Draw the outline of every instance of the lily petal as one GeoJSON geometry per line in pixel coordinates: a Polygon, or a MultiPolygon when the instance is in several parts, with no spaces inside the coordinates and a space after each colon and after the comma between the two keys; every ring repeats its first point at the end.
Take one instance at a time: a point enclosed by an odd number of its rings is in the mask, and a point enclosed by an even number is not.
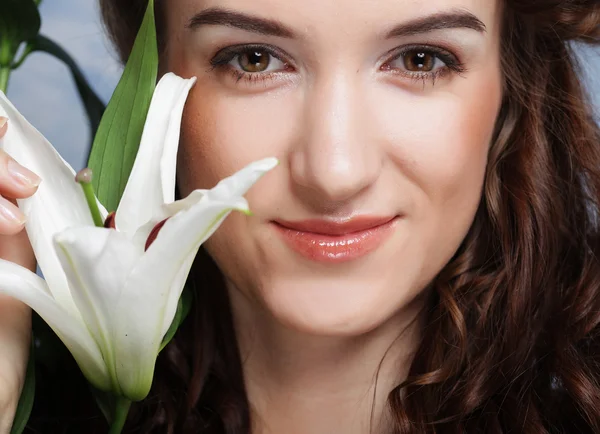
{"type": "Polygon", "coordinates": [[[78,316],[74,316],[67,310],[53,299],[44,280],[27,269],[11,262],[0,259],[0,293],[13,297],[27,304],[39,314],[51,327],[73,355],[84,375],[94,386],[102,390],[108,390],[110,383],[107,371],[101,353],[94,340],[78,316]]]}
{"type": "MultiPolygon", "coordinates": [[[[101,350],[110,375],[114,380],[113,389],[116,393],[120,393],[116,380],[115,365],[115,357],[112,345],[114,341],[114,312],[124,286],[129,274],[143,253],[142,249],[137,248],[125,235],[115,230],[88,226],[68,229],[55,236],[54,240],[57,253],[70,285],[72,295],[90,332],[101,350]]],[[[126,307],[135,310],[135,303],[126,307]]]]}
{"type": "Polygon", "coordinates": [[[243,196],[257,180],[267,172],[271,170],[279,164],[277,158],[266,158],[249,164],[237,172],[233,175],[223,179],[211,190],[199,189],[193,191],[185,198],[171,203],[167,203],[159,208],[150,220],[139,228],[134,237],[134,242],[139,245],[143,246],[153,228],[160,222],[170,217],[183,210],[188,209],[194,205],[205,196],[215,200],[223,200],[235,196],[243,196]]]}
{"type": "Polygon", "coordinates": [[[116,226],[118,230],[133,236],[136,230],[150,219],[164,203],[169,203],[174,200],[176,159],[179,141],[182,113],[188,94],[196,79],[183,79],[172,73],[166,73],[159,82],[153,95],[138,152],[126,187],[116,213],[116,226]]]}
{"type": "Polygon", "coordinates": [[[151,232],[157,224],[179,212],[190,208],[201,200],[206,195],[206,190],[194,190],[185,198],[162,206],[151,220],[139,228],[136,232],[133,238],[134,245],[144,246],[151,232]]]}
{"type": "Polygon", "coordinates": [[[224,200],[233,196],[243,196],[263,175],[277,166],[279,162],[276,158],[266,158],[249,164],[245,167],[237,172],[233,175],[223,179],[213,188],[205,192],[208,197],[215,200],[224,200]]]}
{"type": "MultiPolygon", "coordinates": [[[[268,158],[251,163],[231,176],[223,179],[211,190],[195,190],[185,198],[163,206],[160,213],[150,222],[138,230],[133,241],[138,245],[144,245],[149,234],[155,224],[177,214],[178,213],[196,206],[202,200],[226,200],[230,198],[243,195],[266,173],[276,167],[278,160],[274,158],[268,158]]],[[[172,293],[167,301],[161,337],[166,333],[176,312],[179,295],[180,289],[172,293]]],[[[198,250],[199,246],[192,250],[182,266],[182,272],[173,281],[172,288],[183,288],[191,266],[198,250]]],[[[221,225],[222,220],[215,225],[213,232],[221,225]]],[[[164,225],[159,234],[165,235],[164,225]]],[[[211,233],[205,239],[212,235],[211,233]]]]}
{"type": "Polygon", "coordinates": [[[235,197],[227,201],[212,201],[205,198],[190,209],[179,213],[167,221],[156,239],[135,267],[115,307],[116,331],[115,342],[117,365],[117,375],[122,391],[129,399],[140,400],[146,396],[151,386],[155,360],[164,334],[173,319],[176,310],[168,308],[172,303],[176,304],[181,294],[185,280],[199,246],[211,235],[232,209],[247,211],[247,202],[242,197],[235,197]]]}
{"type": "MultiPolygon", "coordinates": [[[[75,182],[75,172],[38,130],[29,123],[0,91],[0,115],[10,118],[10,125],[4,138],[0,140],[0,147],[21,164],[38,174],[43,179],[37,191],[31,198],[17,201],[27,218],[26,229],[40,267],[56,301],[62,305],[73,315],[79,315],[68,291],[68,286],[51,244],[52,235],[70,226],[93,225],[92,218],[81,187],[75,182]]],[[[107,214],[100,204],[101,213],[107,214]]]]}

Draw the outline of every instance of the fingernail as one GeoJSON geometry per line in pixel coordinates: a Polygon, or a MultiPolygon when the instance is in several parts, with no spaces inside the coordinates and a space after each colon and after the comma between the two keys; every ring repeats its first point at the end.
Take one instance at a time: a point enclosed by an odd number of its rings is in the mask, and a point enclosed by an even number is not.
{"type": "Polygon", "coordinates": [[[0,116],[0,128],[5,127],[3,126],[7,123],[8,119],[5,117],[0,116]]]}
{"type": "Polygon", "coordinates": [[[12,178],[20,184],[26,187],[36,187],[41,183],[41,178],[31,171],[26,168],[22,166],[13,159],[9,159],[7,166],[8,171],[12,178]]]}
{"type": "Polygon", "coordinates": [[[24,225],[25,221],[25,217],[23,213],[17,207],[10,203],[4,200],[0,201],[0,217],[5,220],[12,224],[24,225]]]}

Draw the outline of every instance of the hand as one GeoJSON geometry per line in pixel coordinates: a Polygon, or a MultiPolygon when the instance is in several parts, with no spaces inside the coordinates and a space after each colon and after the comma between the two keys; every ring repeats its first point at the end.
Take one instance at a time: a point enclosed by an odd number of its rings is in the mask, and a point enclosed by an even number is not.
{"type": "MultiPolygon", "coordinates": [[[[31,311],[26,305],[12,298],[0,295],[0,434],[9,433],[11,428],[24,380],[29,352],[31,335],[31,311]]],[[[25,217],[16,205],[15,199],[29,197],[35,192],[40,181],[39,177],[17,163],[0,149],[0,258],[14,262],[35,271],[36,264],[33,252],[24,228],[25,217]]],[[[0,117],[0,141],[10,127],[6,122],[6,118],[0,117]]]]}

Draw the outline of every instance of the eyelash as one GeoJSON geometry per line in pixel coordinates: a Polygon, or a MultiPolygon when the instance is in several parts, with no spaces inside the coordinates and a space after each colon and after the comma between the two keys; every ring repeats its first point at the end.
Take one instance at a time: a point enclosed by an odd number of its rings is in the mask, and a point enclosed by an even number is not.
{"type": "Polygon", "coordinates": [[[467,70],[465,65],[461,62],[457,56],[446,50],[439,47],[427,45],[409,45],[393,51],[389,58],[381,67],[386,71],[403,76],[415,81],[422,81],[424,87],[429,80],[434,86],[437,80],[452,74],[456,74],[462,76],[467,70]],[[415,72],[403,70],[389,66],[390,63],[397,60],[400,60],[409,53],[425,53],[433,56],[435,60],[440,60],[444,65],[436,70],[428,72],[415,72]]]}
{"type": "Polygon", "coordinates": [[[237,57],[253,50],[268,53],[268,55],[280,60],[286,68],[291,68],[290,64],[284,60],[287,56],[279,50],[272,46],[259,44],[244,44],[225,47],[217,52],[210,62],[211,66],[211,70],[224,70],[232,75],[238,82],[242,79],[250,83],[261,82],[265,82],[276,77],[277,75],[281,75],[281,71],[273,72],[262,72],[250,73],[233,68],[229,63],[237,57]]]}
{"type": "MultiPolygon", "coordinates": [[[[424,86],[429,81],[434,85],[437,80],[453,73],[460,75],[466,73],[466,67],[455,55],[444,49],[438,47],[426,45],[411,45],[392,51],[387,61],[382,64],[382,69],[415,81],[422,81],[424,86]],[[391,67],[389,64],[410,53],[425,53],[443,62],[443,66],[433,71],[423,72],[413,72],[391,67]]],[[[211,70],[222,70],[232,75],[238,81],[243,80],[249,83],[266,82],[287,71],[280,70],[272,72],[248,72],[237,69],[230,64],[236,57],[251,51],[263,52],[283,63],[286,69],[292,69],[291,64],[285,60],[287,56],[275,47],[261,44],[243,44],[226,47],[218,51],[210,61],[211,70]]]]}

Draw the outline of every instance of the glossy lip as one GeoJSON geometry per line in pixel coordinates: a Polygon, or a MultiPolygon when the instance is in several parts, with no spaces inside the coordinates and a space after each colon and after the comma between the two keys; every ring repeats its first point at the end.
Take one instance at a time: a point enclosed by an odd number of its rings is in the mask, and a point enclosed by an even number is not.
{"type": "Polygon", "coordinates": [[[376,249],[393,233],[394,227],[399,217],[378,217],[363,216],[340,222],[321,220],[286,221],[280,220],[273,221],[274,227],[289,247],[303,256],[313,261],[329,263],[339,263],[354,260],[364,256],[376,249]]]}

